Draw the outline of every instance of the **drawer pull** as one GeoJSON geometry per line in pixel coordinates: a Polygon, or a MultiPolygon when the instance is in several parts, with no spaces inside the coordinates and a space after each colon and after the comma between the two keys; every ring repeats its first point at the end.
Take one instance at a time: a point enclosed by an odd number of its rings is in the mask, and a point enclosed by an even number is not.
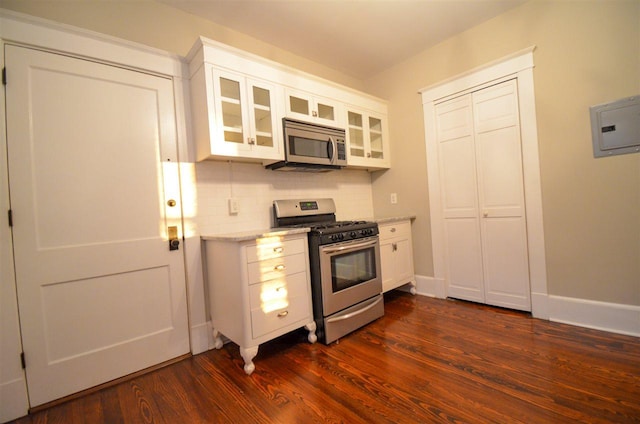
{"type": "Polygon", "coordinates": [[[286,317],[288,314],[289,313],[288,310],[285,310],[285,311],[278,313],[277,316],[281,318],[286,317]]]}
{"type": "Polygon", "coordinates": [[[396,232],[396,228],[394,227],[393,226],[390,230],[391,233],[396,232]]]}
{"type": "Polygon", "coordinates": [[[276,266],[275,265],[274,270],[279,271],[281,271],[285,269],[286,268],[284,264],[280,264],[276,266]]]}
{"type": "Polygon", "coordinates": [[[284,248],[280,246],[278,247],[273,248],[273,252],[276,253],[282,253],[284,249],[282,249],[284,248]]]}

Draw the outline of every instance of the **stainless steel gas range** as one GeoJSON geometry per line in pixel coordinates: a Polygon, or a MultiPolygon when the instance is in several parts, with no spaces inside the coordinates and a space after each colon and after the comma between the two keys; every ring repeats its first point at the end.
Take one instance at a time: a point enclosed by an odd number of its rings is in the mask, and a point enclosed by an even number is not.
{"type": "Polygon", "coordinates": [[[326,199],[276,200],[273,204],[275,227],[284,227],[300,226],[312,228],[308,235],[312,300],[318,337],[323,343],[328,344],[378,318],[384,315],[384,306],[382,292],[380,253],[377,223],[365,221],[336,221],[334,200],[326,199]]]}

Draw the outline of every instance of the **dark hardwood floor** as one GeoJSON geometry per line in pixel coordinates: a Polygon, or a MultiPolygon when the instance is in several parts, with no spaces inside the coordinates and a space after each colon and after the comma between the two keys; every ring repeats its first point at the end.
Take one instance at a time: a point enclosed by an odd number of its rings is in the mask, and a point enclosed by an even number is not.
{"type": "Polygon", "coordinates": [[[305,331],[296,331],[262,346],[255,361],[256,370],[250,377],[244,374],[237,345],[229,343],[220,350],[210,351],[120,384],[19,419],[15,423],[387,423],[459,422],[464,423],[613,423],[640,422],[640,338],[613,334],[534,319],[527,314],[458,301],[434,299],[398,292],[385,295],[386,316],[329,346],[307,343],[305,331]]]}

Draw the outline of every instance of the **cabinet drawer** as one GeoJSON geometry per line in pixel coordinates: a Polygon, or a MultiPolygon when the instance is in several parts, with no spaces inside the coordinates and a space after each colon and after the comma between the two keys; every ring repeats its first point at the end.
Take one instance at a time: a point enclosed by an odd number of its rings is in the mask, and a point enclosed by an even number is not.
{"type": "Polygon", "coordinates": [[[299,253],[292,255],[284,256],[256,262],[252,262],[248,264],[248,273],[250,285],[277,278],[282,278],[284,276],[306,271],[306,253],[299,253]]]}
{"type": "Polygon", "coordinates": [[[292,323],[306,319],[311,320],[310,302],[306,272],[302,272],[281,279],[277,279],[254,285],[250,289],[251,322],[252,328],[252,335],[254,339],[287,326],[292,323]]]}
{"type": "Polygon", "coordinates": [[[304,253],[307,242],[307,238],[302,238],[282,241],[278,238],[270,239],[267,238],[263,239],[259,239],[258,244],[249,246],[246,249],[248,263],[254,262],[266,259],[275,258],[298,253],[304,253]]]}
{"type": "Polygon", "coordinates": [[[411,232],[411,226],[410,222],[404,221],[395,223],[380,225],[379,230],[380,239],[383,240],[398,237],[405,237],[410,236],[411,232]]]}

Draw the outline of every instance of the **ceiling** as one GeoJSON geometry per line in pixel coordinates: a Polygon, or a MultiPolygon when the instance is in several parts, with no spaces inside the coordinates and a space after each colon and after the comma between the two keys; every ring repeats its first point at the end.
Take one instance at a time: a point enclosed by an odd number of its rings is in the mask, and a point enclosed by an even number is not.
{"type": "Polygon", "coordinates": [[[523,3],[526,0],[158,0],[163,3],[248,35],[356,78],[366,79],[446,39],[523,3]]]}

